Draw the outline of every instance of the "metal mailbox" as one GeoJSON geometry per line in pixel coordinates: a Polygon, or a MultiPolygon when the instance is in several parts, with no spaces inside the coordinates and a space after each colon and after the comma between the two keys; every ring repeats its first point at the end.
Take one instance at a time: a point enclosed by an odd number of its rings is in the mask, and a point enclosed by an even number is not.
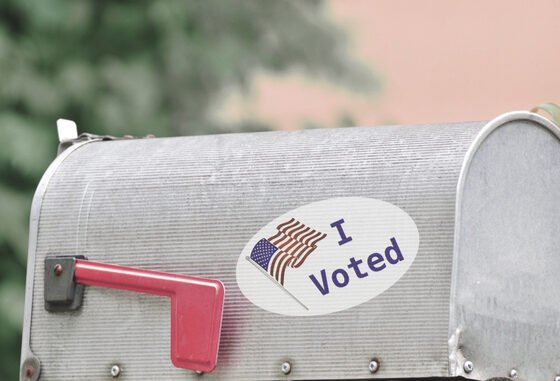
{"type": "Polygon", "coordinates": [[[512,379],[538,381],[560,381],[560,130],[551,122],[533,113],[514,111],[492,121],[452,124],[334,129],[150,139],[111,139],[87,135],[71,141],[48,169],[38,187],[32,206],[21,371],[21,380],[324,380],[428,378],[512,379]]]}

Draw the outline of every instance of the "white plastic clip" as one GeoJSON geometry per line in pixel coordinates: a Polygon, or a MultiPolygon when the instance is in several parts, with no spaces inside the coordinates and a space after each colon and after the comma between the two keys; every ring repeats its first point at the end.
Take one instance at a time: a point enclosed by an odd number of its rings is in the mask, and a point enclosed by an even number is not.
{"type": "Polygon", "coordinates": [[[77,126],[75,122],[71,120],[63,119],[58,119],[56,123],[57,123],[57,128],[59,143],[63,143],[71,141],[77,138],[78,136],[77,126]]]}

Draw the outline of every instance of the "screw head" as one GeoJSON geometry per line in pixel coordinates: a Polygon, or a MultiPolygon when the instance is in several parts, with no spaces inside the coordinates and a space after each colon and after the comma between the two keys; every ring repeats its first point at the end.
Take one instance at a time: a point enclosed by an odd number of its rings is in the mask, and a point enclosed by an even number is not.
{"type": "Polygon", "coordinates": [[[463,367],[465,373],[471,373],[474,369],[474,364],[469,360],[468,360],[464,362],[463,367]]]}
{"type": "Polygon", "coordinates": [[[54,273],[56,276],[60,276],[62,274],[63,270],[63,266],[60,264],[56,264],[54,267],[54,273]]]}
{"type": "Polygon", "coordinates": [[[368,367],[369,370],[372,374],[377,372],[379,368],[379,362],[375,359],[374,359],[369,362],[368,367]]]}
{"type": "Polygon", "coordinates": [[[121,372],[121,370],[120,366],[115,364],[116,365],[112,365],[110,372],[111,376],[115,378],[119,376],[121,372]]]}
{"type": "Polygon", "coordinates": [[[514,379],[518,378],[518,371],[515,369],[511,369],[509,373],[510,378],[514,379]]]}
{"type": "Polygon", "coordinates": [[[291,372],[291,364],[288,362],[284,362],[283,364],[282,362],[281,369],[282,373],[287,375],[288,374],[291,372]]]}

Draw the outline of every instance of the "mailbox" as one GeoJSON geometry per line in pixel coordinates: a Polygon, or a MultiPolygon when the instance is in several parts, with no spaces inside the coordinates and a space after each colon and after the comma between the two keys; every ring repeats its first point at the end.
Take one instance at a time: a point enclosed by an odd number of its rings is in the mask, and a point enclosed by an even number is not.
{"type": "Polygon", "coordinates": [[[41,179],[32,204],[21,371],[21,380],[338,380],[428,378],[509,379],[540,381],[560,381],[560,129],[547,119],[528,112],[512,112],[488,122],[311,130],[168,138],[119,139],[89,135],[65,138],[62,151],[41,179]]]}

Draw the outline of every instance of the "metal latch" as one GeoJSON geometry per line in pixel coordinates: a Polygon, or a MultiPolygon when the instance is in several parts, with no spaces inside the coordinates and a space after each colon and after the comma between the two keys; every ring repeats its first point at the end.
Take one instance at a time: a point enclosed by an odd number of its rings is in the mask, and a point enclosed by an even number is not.
{"type": "Polygon", "coordinates": [[[222,319],[224,299],[224,286],[220,281],[209,279],[108,264],[90,261],[81,256],[47,256],[45,261],[44,293],[46,310],[53,312],[77,310],[81,307],[84,285],[103,287],[171,297],[171,360],[176,367],[205,372],[211,372],[216,366],[222,319]]]}
{"type": "MultiPolygon", "coordinates": [[[[78,135],[78,131],[76,123],[74,121],[66,119],[57,119],[57,130],[59,142],[57,155],[59,155],[65,150],[71,146],[78,143],[88,141],[106,141],[111,140],[134,139],[136,138],[131,135],[125,135],[122,137],[118,137],[110,135],[100,135],[88,133],[82,133],[78,135]]],[[[154,134],[149,134],[144,137],[136,137],[139,138],[154,138],[154,134]]]]}

